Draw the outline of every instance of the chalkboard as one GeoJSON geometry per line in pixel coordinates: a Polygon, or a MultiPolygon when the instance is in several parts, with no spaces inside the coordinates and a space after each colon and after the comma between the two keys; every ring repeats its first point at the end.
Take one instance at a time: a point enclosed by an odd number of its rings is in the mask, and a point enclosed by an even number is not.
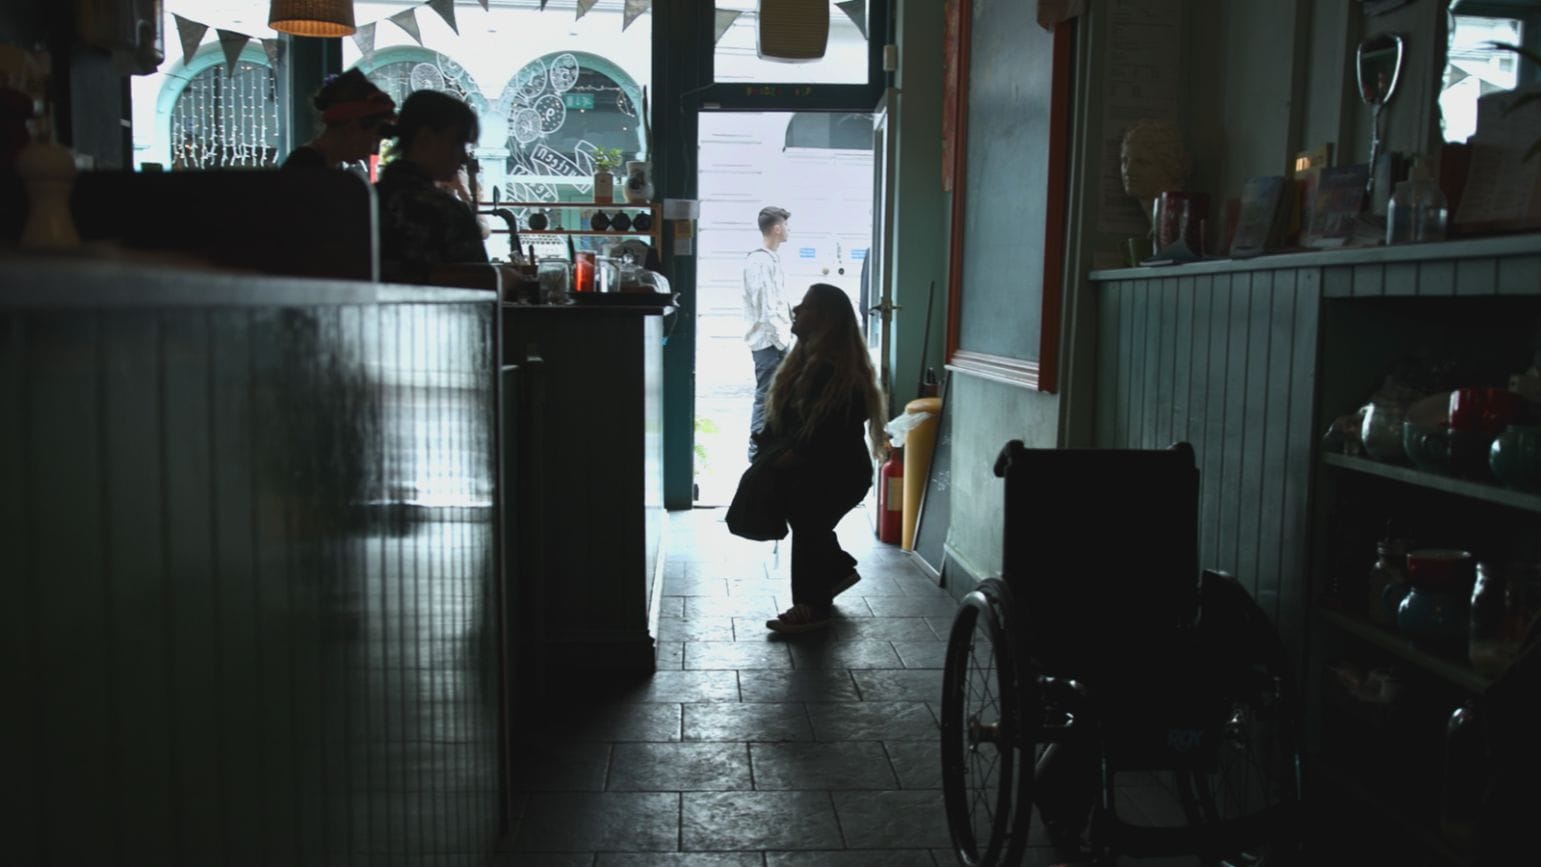
{"type": "Polygon", "coordinates": [[[944,546],[950,521],[950,454],[952,445],[951,418],[947,402],[949,376],[944,373],[941,389],[941,408],[936,442],[918,513],[914,552],[932,572],[939,575],[943,572],[944,546]]]}
{"type": "Polygon", "coordinates": [[[958,74],[955,186],[951,232],[948,363],[967,371],[971,358],[998,373],[1005,369],[1028,386],[1052,392],[1058,335],[1064,235],[1069,92],[1073,21],[1058,24],[1052,32],[1039,27],[1033,3],[959,0],[956,55],[958,74]]]}

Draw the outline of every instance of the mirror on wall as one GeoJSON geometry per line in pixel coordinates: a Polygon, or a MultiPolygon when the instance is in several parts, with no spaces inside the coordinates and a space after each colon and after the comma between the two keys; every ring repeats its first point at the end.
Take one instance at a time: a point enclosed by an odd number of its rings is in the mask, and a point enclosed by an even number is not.
{"type": "Polygon", "coordinates": [[[1357,51],[1357,80],[1360,97],[1372,110],[1371,148],[1369,158],[1371,169],[1366,186],[1367,193],[1373,190],[1375,170],[1382,145],[1384,124],[1383,119],[1384,110],[1394,95],[1402,73],[1405,54],[1404,40],[1399,34],[1377,33],[1362,40],[1357,51]]]}

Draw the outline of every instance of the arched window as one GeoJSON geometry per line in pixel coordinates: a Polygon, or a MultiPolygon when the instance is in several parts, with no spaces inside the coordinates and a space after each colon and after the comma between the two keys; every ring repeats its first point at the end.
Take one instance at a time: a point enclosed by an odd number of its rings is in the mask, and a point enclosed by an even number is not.
{"type": "Polygon", "coordinates": [[[559,187],[569,186],[579,194],[590,194],[594,154],[598,148],[620,150],[622,160],[642,159],[645,145],[641,122],[641,93],[634,80],[610,61],[582,52],[565,52],[536,58],[520,70],[507,85],[502,102],[508,124],[508,194],[513,201],[552,201],[562,199],[559,187]]]}
{"type": "Polygon", "coordinates": [[[366,63],[360,64],[368,79],[393,99],[400,106],[409,94],[418,90],[433,90],[448,93],[466,102],[479,112],[485,108],[485,101],[462,65],[445,55],[429,50],[410,47],[398,47],[379,51],[366,63]]]}
{"type": "Polygon", "coordinates": [[[192,75],[177,95],[169,113],[171,169],[254,168],[276,166],[282,157],[283,133],[280,117],[276,78],[266,63],[244,55],[231,75],[223,62],[210,63],[192,75]]]}

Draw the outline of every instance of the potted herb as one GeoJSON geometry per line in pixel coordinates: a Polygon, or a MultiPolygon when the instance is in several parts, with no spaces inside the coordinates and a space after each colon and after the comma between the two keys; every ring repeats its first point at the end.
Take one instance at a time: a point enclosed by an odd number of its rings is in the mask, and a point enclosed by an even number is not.
{"type": "Polygon", "coordinates": [[[622,156],[619,148],[596,148],[593,158],[595,172],[593,177],[594,187],[594,199],[596,203],[607,203],[614,200],[614,172],[622,167],[622,156]]]}

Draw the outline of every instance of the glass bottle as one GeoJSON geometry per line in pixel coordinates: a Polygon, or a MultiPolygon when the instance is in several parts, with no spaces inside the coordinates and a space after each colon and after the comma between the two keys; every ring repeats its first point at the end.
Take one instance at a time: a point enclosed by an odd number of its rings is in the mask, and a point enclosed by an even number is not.
{"type": "Polygon", "coordinates": [[[1395,619],[1392,608],[1385,599],[1387,586],[1406,584],[1407,580],[1404,568],[1406,545],[1403,540],[1387,538],[1376,544],[1377,558],[1368,575],[1367,588],[1367,612],[1371,621],[1388,629],[1395,629],[1395,619]]]}
{"type": "Polygon", "coordinates": [[[1468,849],[1472,840],[1485,788],[1485,760],[1480,716],[1474,703],[1469,701],[1451,712],[1447,725],[1441,798],[1440,825],[1443,834],[1456,848],[1468,849]]]}
{"type": "Polygon", "coordinates": [[[1468,655],[1473,667],[1484,674],[1495,674],[1505,666],[1507,660],[1503,645],[1505,619],[1506,577],[1503,571],[1491,563],[1479,562],[1476,567],[1476,576],[1471,599],[1468,655]]]}
{"type": "Polygon", "coordinates": [[[1394,194],[1388,202],[1386,244],[1392,244],[1444,240],[1448,215],[1448,204],[1444,194],[1433,177],[1426,157],[1415,157],[1408,179],[1396,185],[1394,194]]]}

